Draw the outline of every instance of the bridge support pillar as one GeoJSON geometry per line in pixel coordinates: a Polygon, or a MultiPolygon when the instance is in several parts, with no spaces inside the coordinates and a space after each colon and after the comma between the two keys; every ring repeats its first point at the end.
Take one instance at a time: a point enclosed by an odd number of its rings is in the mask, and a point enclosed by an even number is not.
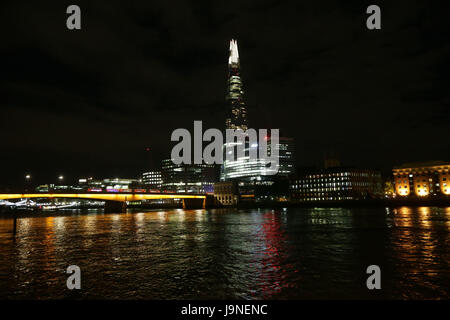
{"type": "Polygon", "coordinates": [[[190,198],[186,199],[182,199],[183,207],[183,209],[200,209],[205,208],[205,203],[204,198],[190,198]]]}
{"type": "Polygon", "coordinates": [[[105,201],[105,205],[104,207],[105,213],[125,213],[127,208],[127,206],[126,202],[116,201],[105,201]]]}
{"type": "Polygon", "coordinates": [[[204,200],[204,208],[211,208],[215,207],[215,199],[213,195],[209,195],[209,193],[204,200]]]}

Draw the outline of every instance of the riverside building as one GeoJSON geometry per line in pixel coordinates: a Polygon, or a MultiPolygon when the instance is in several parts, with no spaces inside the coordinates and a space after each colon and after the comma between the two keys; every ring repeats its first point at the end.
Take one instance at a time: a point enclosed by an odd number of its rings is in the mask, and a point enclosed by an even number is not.
{"type": "Polygon", "coordinates": [[[439,197],[449,198],[450,194],[450,163],[442,161],[428,161],[430,162],[407,163],[393,168],[395,194],[400,197],[416,197],[420,198],[439,197]]]}
{"type": "Polygon", "coordinates": [[[290,189],[292,202],[336,201],[357,200],[364,200],[377,198],[381,198],[383,193],[381,173],[370,169],[362,169],[347,167],[333,167],[319,170],[307,170],[299,173],[295,179],[291,180],[290,189]]]}

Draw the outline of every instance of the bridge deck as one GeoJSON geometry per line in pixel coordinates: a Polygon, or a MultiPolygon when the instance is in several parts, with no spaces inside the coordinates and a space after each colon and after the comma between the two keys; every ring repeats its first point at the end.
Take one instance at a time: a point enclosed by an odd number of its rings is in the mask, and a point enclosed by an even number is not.
{"type": "Polygon", "coordinates": [[[29,198],[72,198],[109,201],[122,201],[120,202],[129,201],[149,200],[170,199],[204,199],[207,197],[204,195],[180,194],[150,194],[128,193],[44,193],[30,193],[28,194],[0,194],[0,200],[7,200],[29,198]]]}

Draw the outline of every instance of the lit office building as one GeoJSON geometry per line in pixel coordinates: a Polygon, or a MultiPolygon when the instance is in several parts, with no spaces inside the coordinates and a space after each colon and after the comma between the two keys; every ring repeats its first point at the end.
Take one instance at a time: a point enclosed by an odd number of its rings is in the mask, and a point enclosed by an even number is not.
{"type": "Polygon", "coordinates": [[[145,187],[153,189],[160,189],[162,186],[162,182],[161,171],[149,171],[151,172],[146,172],[142,174],[142,183],[145,187]]]}
{"type": "Polygon", "coordinates": [[[43,184],[45,185],[40,185],[35,188],[35,191],[39,193],[58,192],[77,192],[85,190],[82,187],[78,186],[69,185],[53,184],[43,184]]]}
{"type": "Polygon", "coordinates": [[[393,168],[393,172],[395,188],[395,192],[397,196],[406,197],[418,197],[441,196],[448,197],[450,194],[450,163],[441,161],[430,161],[432,162],[416,163],[409,163],[393,168]]]}
{"type": "Polygon", "coordinates": [[[216,180],[216,173],[215,166],[211,164],[174,164],[171,159],[162,160],[162,169],[161,173],[162,183],[162,190],[180,193],[212,193],[214,184],[216,180]]]}
{"type": "MultiPolygon", "coordinates": [[[[278,150],[279,160],[279,166],[277,176],[280,177],[291,177],[295,172],[295,146],[293,138],[283,137],[279,137],[279,143],[275,146],[278,150]]],[[[270,139],[269,140],[269,146],[271,146],[270,139]]]]}
{"type": "Polygon", "coordinates": [[[90,189],[94,191],[112,191],[125,190],[132,189],[134,184],[135,185],[139,184],[139,180],[135,179],[110,178],[102,179],[103,180],[98,179],[94,179],[92,177],[88,178],[84,178],[80,179],[78,185],[86,189],[90,189]]]}
{"type": "Polygon", "coordinates": [[[225,160],[222,168],[221,177],[221,181],[226,181],[235,179],[244,180],[261,180],[261,177],[267,175],[266,165],[265,161],[260,159],[250,160],[248,154],[247,156],[240,158],[236,160],[225,160]]]}
{"type": "Polygon", "coordinates": [[[350,168],[342,167],[334,167],[320,170],[307,170],[297,175],[297,178],[292,180],[290,185],[291,197],[291,201],[296,202],[321,201],[334,201],[359,200],[381,198],[383,195],[383,191],[381,174],[376,171],[365,169],[350,168]]]}
{"type": "Polygon", "coordinates": [[[283,137],[279,137],[279,141],[274,147],[270,138],[270,136],[267,141],[268,154],[271,155],[272,148],[276,148],[278,153],[278,165],[276,169],[271,169],[267,160],[261,159],[250,160],[249,153],[251,148],[259,148],[257,143],[244,147],[245,156],[234,160],[224,160],[221,173],[221,181],[226,181],[236,179],[245,181],[258,180],[271,180],[284,177],[285,178],[292,176],[295,172],[295,146],[293,138],[283,137]],[[277,171],[276,175],[273,171],[277,171]]]}

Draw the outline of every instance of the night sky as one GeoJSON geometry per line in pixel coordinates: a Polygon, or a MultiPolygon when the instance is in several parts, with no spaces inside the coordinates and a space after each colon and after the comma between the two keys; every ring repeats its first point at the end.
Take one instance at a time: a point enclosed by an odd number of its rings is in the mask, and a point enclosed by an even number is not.
{"type": "Polygon", "coordinates": [[[343,164],[382,169],[386,173],[392,166],[406,162],[432,160],[450,160],[450,31],[448,11],[443,8],[444,1],[242,1],[44,1],[1,1],[0,8],[1,39],[0,46],[0,117],[1,151],[0,185],[21,183],[26,173],[31,173],[36,182],[54,182],[60,173],[73,180],[83,176],[108,177],[135,177],[144,171],[158,168],[161,159],[170,157],[172,130],[185,127],[193,133],[193,120],[203,120],[204,128],[223,128],[227,105],[225,99],[229,39],[238,39],[250,128],[280,128],[284,134],[296,138],[298,166],[321,165],[325,152],[333,151],[339,155],[343,164]],[[71,31],[66,28],[66,7],[71,4],[80,5],[82,12],[82,31],[71,31]],[[382,12],[382,30],[369,31],[366,27],[366,7],[371,4],[380,5],[382,12]]]}

